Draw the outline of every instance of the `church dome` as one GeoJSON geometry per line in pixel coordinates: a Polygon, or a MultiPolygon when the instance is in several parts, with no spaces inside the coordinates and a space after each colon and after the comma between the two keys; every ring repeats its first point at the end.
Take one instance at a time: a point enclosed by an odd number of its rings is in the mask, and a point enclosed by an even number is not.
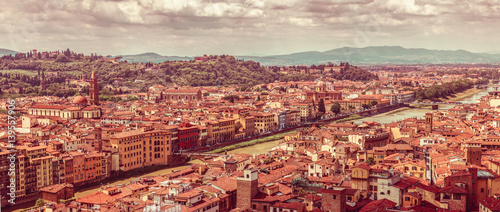
{"type": "Polygon", "coordinates": [[[87,104],[88,102],[86,98],[82,96],[78,96],[73,99],[73,104],[87,104]]]}

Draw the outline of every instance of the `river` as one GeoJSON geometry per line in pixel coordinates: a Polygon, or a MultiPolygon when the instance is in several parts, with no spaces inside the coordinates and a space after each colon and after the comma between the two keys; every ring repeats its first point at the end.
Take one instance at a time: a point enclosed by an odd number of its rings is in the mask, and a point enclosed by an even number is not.
{"type": "MultiPolygon", "coordinates": [[[[272,141],[251,146],[233,150],[227,152],[229,153],[243,154],[241,153],[249,154],[257,154],[266,153],[273,147],[278,144],[279,140],[275,140],[277,141],[272,141]]],[[[202,162],[199,160],[194,160],[189,162],[189,165],[180,166],[156,171],[137,177],[133,177],[117,181],[108,185],[116,185],[129,183],[130,181],[141,177],[165,175],[173,172],[174,171],[184,169],[188,167],[192,164],[197,164],[202,162]]],[[[100,190],[101,189],[97,186],[92,188],[81,190],[75,193],[75,197],[79,197],[87,195],[100,190]]]]}
{"type": "MultiPolygon", "coordinates": [[[[383,124],[385,124],[403,120],[409,118],[422,118],[426,116],[424,114],[435,111],[428,108],[401,108],[396,110],[381,114],[356,120],[353,122],[356,124],[361,124],[363,121],[376,122],[383,124]]],[[[470,96],[464,98],[460,100],[456,100],[456,102],[469,103],[474,103],[483,96],[487,95],[489,91],[493,91],[496,90],[492,87],[488,87],[488,88],[470,96]]],[[[439,105],[439,110],[447,110],[453,107],[453,105],[439,105]]]]}

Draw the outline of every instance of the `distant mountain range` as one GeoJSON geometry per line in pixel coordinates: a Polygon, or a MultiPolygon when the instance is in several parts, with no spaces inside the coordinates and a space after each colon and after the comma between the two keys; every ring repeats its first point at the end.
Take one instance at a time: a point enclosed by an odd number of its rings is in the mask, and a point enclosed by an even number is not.
{"type": "Polygon", "coordinates": [[[474,53],[463,50],[449,51],[451,50],[432,50],[420,48],[416,49],[412,48],[405,48],[398,46],[376,46],[372,47],[358,48],[345,47],[322,52],[315,51],[309,52],[303,52],[291,54],[260,57],[240,56],[238,58],[260,62],[263,65],[298,65],[325,64],[329,62],[338,63],[341,61],[347,61],[353,64],[418,64],[431,63],[435,64],[444,63],[495,63],[500,62],[500,54],[496,54],[474,53]]]}
{"type": "MultiPolygon", "coordinates": [[[[495,52],[487,53],[474,53],[463,50],[432,50],[420,48],[405,48],[398,46],[373,46],[361,48],[344,47],[322,52],[316,51],[301,52],[297,53],[282,55],[260,56],[247,56],[243,55],[234,57],[239,59],[255,61],[267,66],[275,65],[279,66],[284,65],[305,65],[334,63],[347,62],[354,64],[423,64],[428,63],[432,64],[449,63],[500,63],[500,55],[495,52]]],[[[122,61],[125,60],[129,62],[150,62],[157,63],[166,61],[183,60],[191,60],[195,57],[167,56],[163,56],[152,52],[134,55],[117,55],[122,57],[122,61]]],[[[14,54],[19,52],[6,49],[0,49],[0,55],[14,54]]]]}
{"type": "MultiPolygon", "coordinates": [[[[301,52],[297,53],[282,55],[260,56],[234,56],[239,59],[252,60],[267,66],[276,65],[305,65],[334,63],[338,63],[347,61],[353,64],[422,64],[429,63],[433,64],[448,63],[496,63],[500,62],[500,54],[474,53],[463,50],[432,50],[420,48],[405,48],[398,46],[372,46],[374,47],[357,48],[345,47],[322,52],[316,51],[301,52]]],[[[146,54],[122,56],[124,60],[131,62],[159,62],[175,60],[190,60],[194,57],[161,56],[155,53],[146,53],[146,54]]]]}
{"type": "Polygon", "coordinates": [[[16,53],[20,53],[12,50],[6,49],[4,49],[0,48],[0,56],[7,55],[11,55],[9,54],[15,55],[16,53]]]}

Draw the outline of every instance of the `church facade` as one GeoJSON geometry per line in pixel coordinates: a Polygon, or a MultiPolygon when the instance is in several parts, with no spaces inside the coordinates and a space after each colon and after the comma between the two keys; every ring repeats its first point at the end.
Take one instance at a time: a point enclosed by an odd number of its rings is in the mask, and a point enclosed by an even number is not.
{"type": "Polygon", "coordinates": [[[319,83],[315,86],[315,90],[306,92],[306,100],[309,101],[313,101],[317,102],[321,100],[319,99],[328,100],[342,100],[342,94],[341,92],[331,91],[327,91],[326,86],[323,82],[317,82],[319,83]]]}
{"type": "Polygon", "coordinates": [[[90,102],[85,97],[80,95],[75,97],[72,102],[72,105],[59,105],[37,104],[33,105],[28,108],[28,114],[36,116],[48,116],[59,117],[65,119],[83,119],[81,118],[97,119],[101,118],[102,114],[102,109],[98,106],[99,104],[98,96],[99,92],[97,84],[97,78],[93,70],[90,84],[89,95],[90,102]]]}
{"type": "Polygon", "coordinates": [[[147,96],[147,99],[150,100],[154,101],[159,102],[159,100],[175,101],[201,101],[202,99],[202,93],[200,89],[192,88],[194,89],[167,89],[163,86],[161,85],[157,85],[149,88],[147,96]]]}

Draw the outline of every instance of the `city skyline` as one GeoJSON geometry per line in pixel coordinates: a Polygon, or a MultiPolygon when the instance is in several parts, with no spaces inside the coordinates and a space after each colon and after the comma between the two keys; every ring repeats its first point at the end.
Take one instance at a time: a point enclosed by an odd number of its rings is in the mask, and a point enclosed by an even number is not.
{"type": "Polygon", "coordinates": [[[0,34],[7,39],[0,40],[0,47],[25,52],[35,48],[45,50],[69,48],[77,52],[118,55],[137,54],[148,52],[155,52],[162,55],[193,56],[206,54],[263,55],[286,54],[307,51],[323,51],[344,47],[389,46],[402,46],[406,48],[423,48],[441,50],[464,50],[481,53],[488,52],[499,52],[499,41],[495,39],[500,21],[498,0],[466,2],[439,2],[411,0],[407,1],[352,0],[330,1],[271,1],[263,0],[229,1],[202,1],[198,0],[180,1],[96,1],[92,0],[63,2],[50,1],[4,2],[0,10],[0,34]]]}

